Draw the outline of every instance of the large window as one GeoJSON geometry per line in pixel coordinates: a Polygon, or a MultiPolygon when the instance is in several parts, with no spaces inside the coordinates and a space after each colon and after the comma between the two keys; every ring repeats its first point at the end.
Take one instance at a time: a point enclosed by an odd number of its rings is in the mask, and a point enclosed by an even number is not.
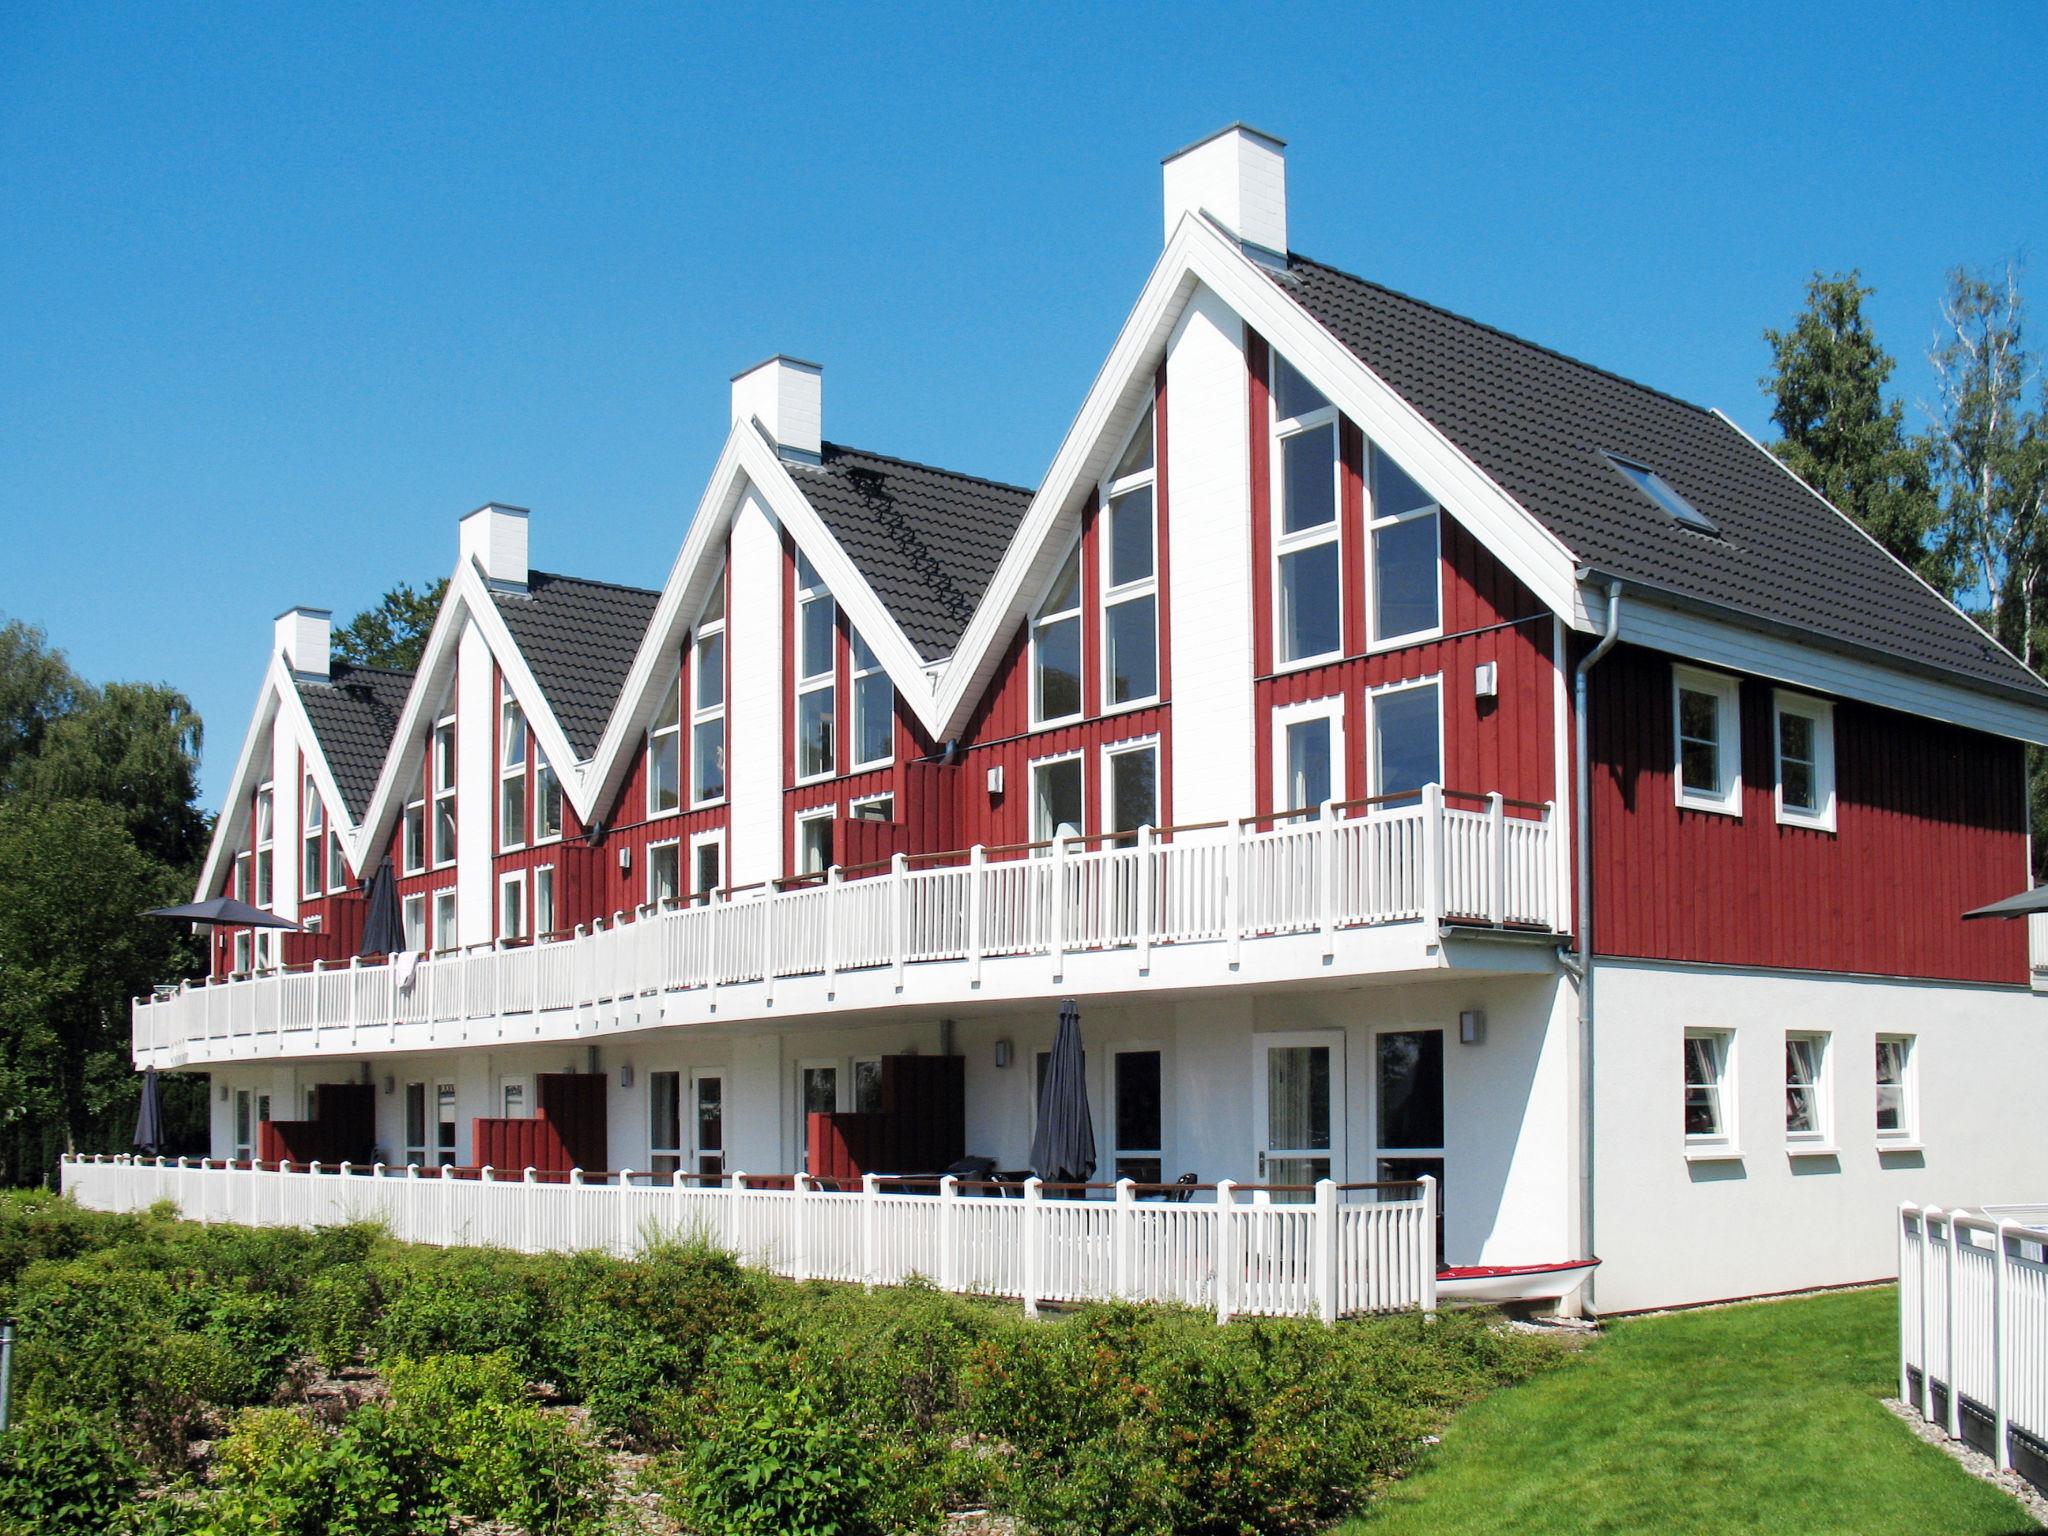
{"type": "Polygon", "coordinates": [[[422,894],[405,896],[401,904],[401,916],[405,951],[411,953],[423,953],[427,948],[427,926],[426,897],[422,894]]]}
{"type": "Polygon", "coordinates": [[[856,770],[887,764],[893,757],[894,690],[892,682],[876,655],[857,632],[850,632],[852,705],[852,768],[856,770]]]}
{"type": "Polygon", "coordinates": [[[1282,708],[1275,712],[1275,811],[1313,810],[1318,814],[1323,803],[1343,797],[1342,699],[1330,698],[1282,708]]]}
{"type": "Polygon", "coordinates": [[[327,890],[331,893],[338,893],[346,886],[346,869],[340,832],[335,822],[330,817],[327,850],[327,890]]]}
{"type": "Polygon", "coordinates": [[[724,798],[726,790],[725,713],[726,666],[725,653],[725,584],[722,572],[697,629],[691,668],[691,714],[692,804],[701,806],[724,798]]]}
{"type": "Polygon", "coordinates": [[[1442,757],[1441,686],[1435,679],[1380,688],[1369,696],[1372,755],[1372,795],[1400,797],[1392,803],[1406,803],[1427,784],[1443,782],[1442,757]]]}
{"type": "Polygon", "coordinates": [[[675,839],[650,845],[647,850],[647,904],[659,908],[675,904],[681,897],[681,864],[680,844],[675,839]]]}
{"type": "Polygon", "coordinates": [[[564,832],[563,792],[559,777],[537,743],[532,743],[534,789],[534,842],[543,843],[559,839],[564,832]]]}
{"type": "Polygon", "coordinates": [[[254,805],[254,833],[255,905],[269,909],[273,902],[274,842],[275,835],[273,787],[266,784],[257,789],[254,805]]]}
{"type": "Polygon", "coordinates": [[[796,870],[797,874],[816,874],[826,872],[834,862],[834,824],[836,813],[833,807],[800,815],[797,821],[797,849],[796,870]]]}
{"type": "Polygon", "coordinates": [[[500,773],[499,842],[501,849],[515,849],[525,845],[528,835],[528,733],[524,717],[508,683],[501,680],[499,714],[500,773]]]}
{"type": "Polygon", "coordinates": [[[425,868],[425,800],[415,798],[405,806],[402,821],[402,843],[401,854],[403,871],[408,874],[422,873],[425,868]]]}
{"type": "Polygon", "coordinates": [[[454,1083],[444,1081],[436,1084],[436,1133],[435,1158],[441,1166],[455,1166],[458,1153],[458,1128],[456,1087],[454,1083]]]}
{"type": "Polygon", "coordinates": [[[1796,1151],[1801,1144],[1820,1146],[1831,1140],[1831,1106],[1826,1081],[1829,1036],[1818,1032],[1788,1032],[1785,1043],[1785,1123],[1787,1143],[1796,1151]]]}
{"type": "Polygon", "coordinates": [[[501,876],[499,891],[499,938],[508,942],[522,942],[529,938],[526,877],[523,872],[513,872],[501,876]]]}
{"type": "Polygon", "coordinates": [[[1080,717],[1083,709],[1081,681],[1081,616],[1082,596],[1079,569],[1079,542],[1074,543],[1035,613],[1031,630],[1032,711],[1034,724],[1043,725],[1080,717]]]}
{"type": "MultiPolygon", "coordinates": [[[[1105,799],[1108,821],[1103,831],[1132,835],[1142,826],[1156,827],[1160,824],[1159,797],[1158,742],[1148,740],[1109,748],[1105,755],[1105,799]]],[[[1129,846],[1135,843],[1134,835],[1118,839],[1120,845],[1129,846]]]]}
{"type": "Polygon", "coordinates": [[[1158,698],[1158,596],[1156,549],[1156,455],[1154,410],[1148,407],[1112,476],[1102,489],[1103,521],[1103,700],[1108,709],[1149,702],[1158,698]]]}
{"type": "Polygon", "coordinates": [[[836,771],[835,726],[837,717],[835,659],[836,610],[834,601],[807,556],[797,553],[797,628],[796,771],[799,782],[829,776],[836,771]]]}
{"type": "Polygon", "coordinates": [[[1675,793],[1678,806],[1727,814],[1740,814],[1741,789],[1738,709],[1739,683],[1733,676],[1677,666],[1674,670],[1675,793]]]}
{"type": "Polygon", "coordinates": [[[1832,704],[1783,690],[1774,691],[1774,742],[1776,773],[1775,810],[1779,822],[1831,831],[1835,829],[1835,796],[1832,704]]]}
{"type": "Polygon", "coordinates": [[[1371,636],[1375,645],[1422,638],[1439,633],[1441,626],[1440,597],[1441,593],[1438,504],[1397,464],[1375,445],[1371,450],[1370,563],[1371,636]]]}
{"type": "Polygon", "coordinates": [[[1038,762],[1031,764],[1032,810],[1032,837],[1036,842],[1080,835],[1084,826],[1083,760],[1078,754],[1038,762]]]}
{"type": "Polygon", "coordinates": [[[692,875],[691,895],[700,902],[724,885],[723,872],[724,832],[714,831],[696,835],[691,842],[692,875]]]}
{"type": "Polygon", "coordinates": [[[1876,1096],[1876,1130],[1880,1145],[1888,1140],[1911,1143],[1917,1134],[1917,1108],[1915,1090],[1915,1043],[1913,1037],[1902,1035],[1882,1035],[1877,1038],[1875,1056],[1876,1096]]]}
{"type": "Polygon", "coordinates": [[[302,855],[301,884],[302,896],[318,897],[323,891],[322,863],[327,840],[324,808],[313,777],[306,775],[302,787],[302,855]]]}
{"type": "Polygon", "coordinates": [[[1276,352],[1272,362],[1272,472],[1276,653],[1279,663],[1290,664],[1337,655],[1341,650],[1341,579],[1338,518],[1339,488],[1338,416],[1330,403],[1276,352]]]}
{"type": "Polygon", "coordinates": [[[451,886],[433,894],[433,925],[432,942],[436,952],[447,952],[459,948],[457,892],[451,886]]]}
{"type": "Polygon", "coordinates": [[[1725,1031],[1690,1030],[1684,1035],[1684,1132],[1688,1147],[1726,1147],[1734,1140],[1731,1108],[1725,1089],[1732,1044],[1731,1036],[1725,1031]]]}
{"type": "Polygon", "coordinates": [[[405,1128],[404,1161],[409,1166],[418,1166],[427,1164],[428,1138],[427,1084],[423,1082],[408,1082],[405,1086],[404,1116],[405,1128]]]}
{"type": "Polygon", "coordinates": [[[1112,1154],[1113,1177],[1150,1185],[1161,1183],[1163,1170],[1162,1057],[1157,1049],[1119,1049],[1112,1056],[1113,1147],[1112,1154]]]}
{"type": "Polygon", "coordinates": [[[432,743],[433,833],[433,861],[437,867],[451,863],[456,859],[457,843],[456,791],[456,725],[451,717],[439,722],[434,729],[432,743]]]}
{"type": "Polygon", "coordinates": [[[646,808],[650,816],[676,811],[680,806],[681,701],[679,679],[672,678],[663,694],[647,736],[646,757],[646,808]]]}
{"type": "Polygon", "coordinates": [[[649,1167],[657,1175],[673,1174],[683,1169],[686,1152],[683,1141],[681,1074],[672,1070],[649,1073],[649,1167]]]}
{"type": "Polygon", "coordinates": [[[533,907],[533,935],[537,940],[545,941],[553,937],[557,927],[556,872],[554,865],[538,867],[534,872],[533,907]]]}

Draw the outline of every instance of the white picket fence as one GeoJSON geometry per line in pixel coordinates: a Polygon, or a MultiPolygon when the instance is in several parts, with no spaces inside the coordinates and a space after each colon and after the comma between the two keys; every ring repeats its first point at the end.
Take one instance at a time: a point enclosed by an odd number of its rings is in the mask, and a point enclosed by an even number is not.
{"type": "Polygon", "coordinates": [[[1093,839],[1062,840],[1045,848],[897,858],[868,878],[844,879],[836,868],[816,883],[625,915],[550,942],[476,948],[422,959],[403,985],[393,964],[359,962],[179,987],[133,1006],[133,1045],[138,1063],[192,1044],[365,1026],[434,1025],[589,1008],[670,992],[765,983],[771,995],[776,979],[893,968],[900,983],[905,966],[964,961],[978,983],[983,962],[1126,949],[1146,966],[1155,947],[1243,942],[1398,922],[1445,920],[1556,930],[1560,928],[1555,808],[1447,792],[1484,810],[1447,807],[1446,792],[1432,784],[1413,805],[1335,806],[1264,829],[1245,820],[1207,828],[1139,830],[1128,847],[1093,839]]]}
{"type": "Polygon", "coordinates": [[[1940,1424],[1952,1438],[1982,1438],[1988,1420],[1989,1451],[2001,1468],[2013,1468],[2017,1449],[2031,1467],[2048,1468],[2048,1222],[1903,1204],[1899,1222],[1900,1396],[1928,1422],[1940,1424]]]}
{"type": "Polygon", "coordinates": [[[61,1187],[81,1204],[106,1211],[140,1211],[166,1200],[190,1219],[272,1227],[380,1222],[399,1240],[447,1246],[497,1246],[528,1252],[600,1251],[627,1258],[657,1241],[699,1239],[727,1249],[747,1265],[794,1278],[891,1285],[919,1275],[948,1291],[1018,1299],[1034,1315],[1040,1304],[1122,1300],[1178,1303],[1214,1311],[1219,1321],[1244,1314],[1319,1318],[1436,1307],[1436,1187],[1430,1178],[1406,1185],[1339,1186],[1325,1179],[1303,1204],[1283,1204],[1225,1181],[1182,1202],[1142,1197],[1128,1179],[1071,1200],[1031,1179],[1020,1186],[962,1186],[954,1179],[914,1181],[865,1178],[858,1190],[825,1190],[802,1174],[764,1187],[737,1173],[709,1185],[677,1176],[622,1173],[606,1182],[544,1182],[527,1169],[522,1177],[435,1177],[416,1168],[324,1171],[225,1166],[179,1160],[65,1157],[61,1187]]]}

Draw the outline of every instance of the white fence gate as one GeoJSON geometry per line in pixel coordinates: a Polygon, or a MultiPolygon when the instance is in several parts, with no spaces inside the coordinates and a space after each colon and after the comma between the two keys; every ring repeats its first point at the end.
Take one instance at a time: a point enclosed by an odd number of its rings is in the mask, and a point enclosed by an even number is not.
{"type": "Polygon", "coordinates": [[[918,1275],[949,1291],[1016,1298],[1034,1315],[1040,1302],[1161,1301],[1212,1309],[1220,1322],[1241,1314],[1335,1318],[1360,1313],[1436,1308],[1436,1188],[1432,1178],[1405,1185],[1315,1185],[1312,1201],[1284,1205],[1224,1180],[1186,1200],[1139,1199],[1137,1186],[964,1185],[959,1181],[864,1178],[858,1189],[826,1190],[804,1174],[761,1181],[739,1172],[708,1183],[688,1176],[621,1173],[609,1182],[497,1176],[439,1177],[418,1168],[320,1171],[125,1158],[64,1158],[63,1191],[95,1210],[140,1211],[165,1200],[190,1219],[288,1227],[378,1221],[401,1241],[451,1246],[489,1245],[529,1252],[603,1251],[625,1258],[659,1241],[699,1239],[732,1252],[742,1263],[793,1278],[890,1285],[918,1275]],[[1092,1193],[1113,1198],[1059,1198],[1064,1193],[1092,1193]]]}
{"type": "Polygon", "coordinates": [[[2048,1224],[1905,1204],[1899,1219],[1900,1397],[1929,1422],[1991,1454],[2001,1469],[2016,1469],[2038,1485],[2048,1487],[2048,1224]]]}

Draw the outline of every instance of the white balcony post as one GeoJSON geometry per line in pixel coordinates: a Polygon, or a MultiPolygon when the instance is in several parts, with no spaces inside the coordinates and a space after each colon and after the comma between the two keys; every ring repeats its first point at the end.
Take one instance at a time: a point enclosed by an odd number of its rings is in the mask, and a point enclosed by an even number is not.
{"type": "Polygon", "coordinates": [[[1951,1212],[1947,1225],[1947,1269],[1945,1317],[1946,1427],[1950,1438],[1961,1439],[1959,1372],[1957,1368],[1956,1321],[1959,1310],[1959,1253],[1962,1237],[1955,1212],[1951,1212]]]}
{"type": "Polygon", "coordinates": [[[2007,1357],[2010,1337],[2009,1310],[2009,1261],[2007,1244],[2010,1223],[2001,1219],[1997,1224],[1995,1235],[1993,1282],[1992,1344],[1994,1441],[1993,1458],[1998,1471],[2011,1470],[2009,1419],[2011,1388],[2007,1357]]]}
{"type": "Polygon", "coordinates": [[[495,1169],[490,1165],[483,1165],[480,1171],[480,1182],[487,1186],[495,1182],[495,1169]]]}
{"type": "Polygon", "coordinates": [[[1226,1179],[1217,1182],[1216,1189],[1215,1288],[1216,1316],[1219,1324],[1227,1323],[1231,1317],[1234,1286],[1234,1276],[1237,1265],[1235,1252],[1234,1181],[1226,1179]]]}
{"type": "Polygon", "coordinates": [[[878,1197],[879,1189],[876,1174],[865,1172],[861,1175],[862,1267],[864,1290],[872,1291],[879,1272],[878,1237],[878,1197]]]}
{"type": "Polygon", "coordinates": [[[1337,889],[1335,815],[1333,802],[1326,798],[1319,807],[1317,826],[1317,849],[1318,853],[1320,925],[1323,958],[1327,960],[1333,956],[1337,889]]]}
{"type": "Polygon", "coordinates": [[[773,1005],[776,968],[775,939],[775,914],[779,901],[779,893],[772,878],[762,896],[762,965],[764,989],[764,1003],[773,1005]]]}
{"type": "Polygon", "coordinates": [[[978,986],[980,982],[985,941],[985,912],[984,893],[986,862],[985,846],[978,842],[970,848],[969,863],[968,922],[967,943],[970,985],[978,986]]]}
{"type": "Polygon", "coordinates": [[[361,956],[349,957],[348,968],[346,1011],[351,1046],[355,1044],[360,1023],[360,982],[359,977],[361,956]]]}
{"type": "MultiPolygon", "coordinates": [[[[1896,1218],[1897,1260],[1895,1271],[1899,1278],[1899,1401],[1909,1404],[1913,1401],[1910,1386],[1910,1360],[1907,1343],[1908,1335],[1908,1320],[1905,1314],[1905,1288],[1904,1283],[1908,1255],[1907,1232],[1907,1215],[1915,1210],[1911,1202],[1902,1201],[1896,1218]]],[[[1924,1227],[1921,1238],[1924,1244],[1924,1227]]]]}
{"type": "Polygon", "coordinates": [[[1319,1318],[1326,1324],[1333,1324],[1339,1315],[1338,1274],[1338,1223],[1340,1218],[1336,1186],[1332,1179],[1327,1178],[1317,1181],[1315,1195],[1314,1256],[1319,1318]]]}
{"type": "Polygon", "coordinates": [[[1571,903],[1570,887],[1571,877],[1570,856],[1561,845],[1556,802],[1552,799],[1543,804],[1544,844],[1548,882],[1546,886],[1546,899],[1549,906],[1549,928],[1556,933],[1566,931],[1567,925],[1561,915],[1569,912],[1571,903]]]}
{"type": "Polygon", "coordinates": [[[901,992],[903,988],[908,935],[907,930],[907,858],[901,851],[892,853],[890,863],[893,979],[895,990],[901,992]]]}
{"type": "Polygon", "coordinates": [[[706,943],[707,959],[707,972],[706,985],[710,1010],[715,1012],[720,976],[720,933],[726,922],[724,915],[725,905],[721,900],[719,891],[715,887],[708,893],[706,907],[709,915],[705,920],[709,930],[706,943]]]}
{"type": "Polygon", "coordinates": [[[1020,1222],[1021,1238],[1021,1282],[1023,1309],[1027,1318],[1036,1319],[1039,1315],[1037,1300],[1041,1263],[1041,1241],[1040,1214],[1042,1199],[1042,1180],[1034,1173],[1024,1181],[1023,1202],[1020,1222]]]}
{"type": "Polygon", "coordinates": [[[1135,1210],[1134,1182],[1127,1177],[1119,1177],[1116,1181],[1112,1252],[1111,1300],[1128,1300],[1134,1287],[1132,1281],[1135,1210]]]}
{"type": "Polygon", "coordinates": [[[1506,920],[1507,862],[1504,796],[1495,790],[1488,795],[1488,829],[1490,846],[1489,919],[1494,926],[1503,926],[1506,920]]]}
{"type": "Polygon", "coordinates": [[[808,1246],[805,1216],[806,1196],[811,1176],[799,1170],[793,1177],[791,1196],[788,1207],[791,1214],[792,1237],[791,1246],[792,1278],[800,1282],[808,1278],[808,1246]]]}
{"type": "Polygon", "coordinates": [[[1423,788],[1425,831],[1425,916],[1432,926],[1440,922],[1444,913],[1445,877],[1445,827],[1442,785],[1431,782],[1423,788]]]}
{"type": "Polygon", "coordinates": [[[1229,823],[1224,884],[1224,922],[1228,964],[1233,970],[1239,964],[1242,931],[1242,898],[1241,891],[1243,848],[1243,826],[1240,820],[1232,818],[1229,823]]]}
{"type": "Polygon", "coordinates": [[[1065,948],[1068,840],[1059,836],[1056,828],[1052,843],[1052,857],[1049,862],[1048,879],[1050,890],[1050,905],[1048,925],[1048,948],[1052,961],[1052,979],[1057,982],[1063,979],[1065,948]]]}
{"type": "Polygon", "coordinates": [[[948,1291],[962,1290],[957,1253],[958,1181],[954,1175],[946,1174],[941,1177],[939,1184],[938,1231],[938,1281],[941,1289],[948,1291]]]}
{"type": "Polygon", "coordinates": [[[1438,1208],[1437,1182],[1434,1176],[1424,1174],[1421,1179],[1423,1212],[1418,1256],[1421,1270],[1420,1304],[1423,1314],[1433,1314],[1437,1309],[1436,1233],[1438,1208]]]}
{"type": "Polygon", "coordinates": [[[1138,966],[1141,972],[1149,971],[1150,955],[1154,924],[1153,902],[1155,846],[1155,831],[1149,824],[1142,824],[1137,833],[1135,912],[1135,938],[1138,966]]]}
{"type": "Polygon", "coordinates": [[[728,1177],[728,1199],[726,1204],[727,1244],[729,1251],[737,1257],[742,1251],[741,1237],[742,1221],[741,1199],[744,1189],[744,1172],[734,1171],[728,1177]]]}
{"type": "Polygon", "coordinates": [[[827,999],[836,996],[837,957],[836,930],[842,877],[840,864],[834,863],[827,869],[824,926],[824,974],[827,999]]]}
{"type": "Polygon", "coordinates": [[[630,1190],[631,1168],[624,1168],[619,1171],[616,1197],[613,1202],[616,1208],[615,1251],[620,1258],[629,1257],[633,1251],[630,1224],[632,1208],[627,1196],[630,1190]]]}

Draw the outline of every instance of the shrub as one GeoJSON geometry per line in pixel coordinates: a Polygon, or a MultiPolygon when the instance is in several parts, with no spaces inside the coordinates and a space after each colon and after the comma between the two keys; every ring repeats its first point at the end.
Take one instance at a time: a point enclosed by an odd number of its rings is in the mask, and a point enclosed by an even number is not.
{"type": "Polygon", "coordinates": [[[526,1369],[541,1364],[543,1264],[495,1249],[392,1254],[379,1266],[375,1281],[388,1300],[371,1333],[377,1358],[422,1360],[439,1353],[482,1355],[506,1350],[526,1369]]]}
{"type": "Polygon", "coordinates": [[[700,1427],[703,1434],[683,1464],[667,1498],[672,1512],[702,1536],[862,1536],[881,1529],[869,1507],[872,1488],[867,1451],[849,1425],[824,1410],[813,1395],[800,1384],[776,1393],[737,1383],[717,1395],[700,1427]]]}
{"type": "Polygon", "coordinates": [[[300,1331],[322,1370],[335,1375],[355,1364],[370,1346],[380,1309],[377,1283],[367,1266],[351,1264],[316,1274],[307,1287],[300,1305],[300,1331]]]}
{"type": "Polygon", "coordinates": [[[102,1536],[116,1529],[137,1485],[139,1471],[105,1422],[68,1408],[26,1418],[0,1437],[0,1536],[102,1536]]]}

